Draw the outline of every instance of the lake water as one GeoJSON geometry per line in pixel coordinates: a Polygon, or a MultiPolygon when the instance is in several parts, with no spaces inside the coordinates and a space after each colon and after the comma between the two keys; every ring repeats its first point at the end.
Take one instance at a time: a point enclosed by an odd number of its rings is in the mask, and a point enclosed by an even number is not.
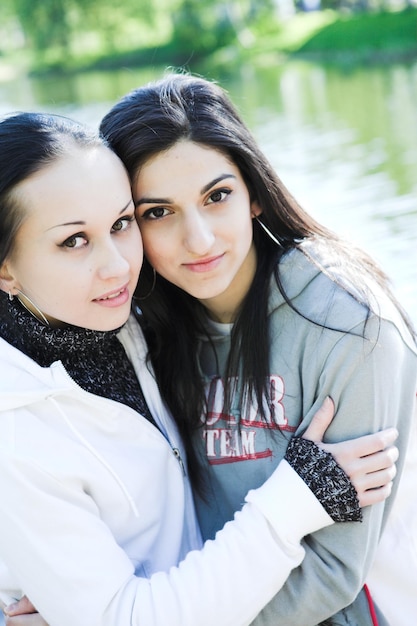
{"type": "MultiPolygon", "coordinates": [[[[413,320],[417,324],[417,64],[383,66],[340,70],[307,63],[293,62],[286,64],[247,64],[228,75],[214,76],[226,88],[285,183],[302,204],[318,219],[363,247],[377,259],[392,280],[395,292],[413,320]]],[[[0,83],[0,113],[18,109],[50,110],[73,116],[95,125],[113,102],[132,88],[161,75],[161,67],[143,70],[120,70],[116,72],[85,73],[69,78],[23,79],[0,83]]]]}

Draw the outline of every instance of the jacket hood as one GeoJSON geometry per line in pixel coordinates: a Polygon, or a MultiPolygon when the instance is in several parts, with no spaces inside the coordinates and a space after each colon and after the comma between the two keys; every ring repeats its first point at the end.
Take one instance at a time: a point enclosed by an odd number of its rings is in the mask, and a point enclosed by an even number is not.
{"type": "Polygon", "coordinates": [[[0,390],[1,400],[0,411],[8,410],[26,406],[36,401],[44,399],[59,392],[68,390],[76,384],[69,377],[60,361],[55,362],[49,368],[42,368],[31,359],[4,340],[0,338],[0,390]]]}
{"type": "MultiPolygon", "coordinates": [[[[11,410],[23,408],[45,400],[53,403],[57,419],[65,423],[76,438],[115,479],[136,517],[138,516],[138,511],[134,500],[124,482],[112,466],[75,423],[57,399],[60,394],[76,389],[80,391],[86,397],[91,395],[80,388],[76,382],[71,378],[60,361],[53,362],[50,367],[43,368],[30,358],[0,338],[0,370],[2,374],[0,378],[0,391],[1,401],[0,412],[6,413],[11,410]]],[[[99,397],[99,401],[108,401],[99,397]]]]}

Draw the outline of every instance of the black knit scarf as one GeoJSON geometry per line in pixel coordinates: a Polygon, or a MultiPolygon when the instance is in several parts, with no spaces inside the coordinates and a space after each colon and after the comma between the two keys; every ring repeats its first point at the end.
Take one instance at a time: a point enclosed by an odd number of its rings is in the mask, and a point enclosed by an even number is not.
{"type": "Polygon", "coordinates": [[[53,328],[45,325],[25,310],[16,298],[10,302],[3,299],[0,309],[0,335],[10,344],[31,358],[42,367],[47,367],[59,359],[69,374],[78,385],[88,392],[120,402],[132,408],[154,423],[134,369],[122,345],[117,337],[118,329],[111,331],[96,331],[69,325],[62,328],[53,328]]]}

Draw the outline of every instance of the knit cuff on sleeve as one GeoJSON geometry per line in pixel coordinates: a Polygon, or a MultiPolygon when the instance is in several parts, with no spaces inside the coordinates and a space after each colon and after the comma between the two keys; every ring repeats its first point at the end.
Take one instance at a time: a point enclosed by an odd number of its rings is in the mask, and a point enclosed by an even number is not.
{"type": "Polygon", "coordinates": [[[285,457],[287,461],[300,476],[322,505],[326,511],[335,522],[352,521],[362,521],[362,511],[360,507],[356,491],[345,472],[337,463],[333,456],[320,448],[312,441],[298,437],[293,437],[288,446],[285,457]]]}

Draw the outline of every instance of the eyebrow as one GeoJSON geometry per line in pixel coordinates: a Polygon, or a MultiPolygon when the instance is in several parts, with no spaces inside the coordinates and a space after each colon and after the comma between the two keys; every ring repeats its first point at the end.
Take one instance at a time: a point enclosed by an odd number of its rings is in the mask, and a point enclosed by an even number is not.
{"type": "MultiPolygon", "coordinates": [[[[159,198],[143,197],[138,199],[135,203],[136,208],[142,204],[173,204],[173,200],[169,198],[159,198]]],[[[232,174],[226,174],[226,173],[219,176],[208,183],[200,190],[200,195],[202,195],[208,191],[214,186],[223,180],[230,178],[236,179],[236,176],[232,174]]]]}
{"type": "MultiPolygon", "coordinates": [[[[87,222],[80,220],[79,221],[69,222],[64,223],[55,225],[48,229],[47,230],[46,232],[53,229],[61,227],[74,226],[85,226],[87,222]]],[[[127,204],[123,207],[119,213],[119,216],[124,213],[132,202],[132,199],[130,199],[127,204]]]]}

